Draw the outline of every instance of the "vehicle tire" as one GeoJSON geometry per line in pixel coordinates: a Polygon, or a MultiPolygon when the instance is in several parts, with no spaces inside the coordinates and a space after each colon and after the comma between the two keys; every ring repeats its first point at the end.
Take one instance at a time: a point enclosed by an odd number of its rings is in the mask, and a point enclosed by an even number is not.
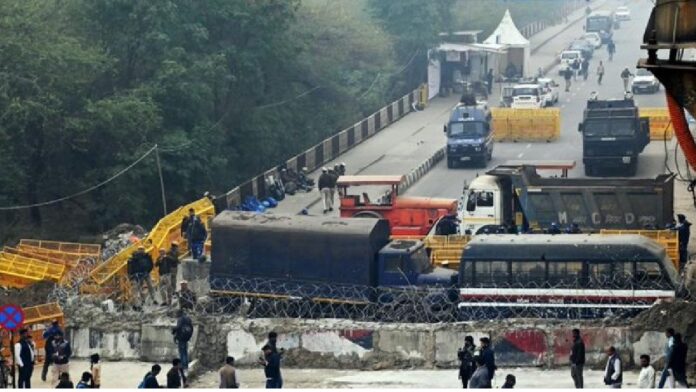
{"type": "Polygon", "coordinates": [[[454,160],[448,157],[447,158],[447,165],[448,169],[451,169],[455,167],[455,163],[454,160]]]}
{"type": "Polygon", "coordinates": [[[637,168],[638,164],[637,159],[634,158],[627,168],[627,176],[632,177],[636,175],[637,173],[637,168]]]}
{"type": "Polygon", "coordinates": [[[353,218],[366,218],[379,219],[383,219],[382,215],[376,212],[372,211],[362,211],[353,215],[353,218]]]}

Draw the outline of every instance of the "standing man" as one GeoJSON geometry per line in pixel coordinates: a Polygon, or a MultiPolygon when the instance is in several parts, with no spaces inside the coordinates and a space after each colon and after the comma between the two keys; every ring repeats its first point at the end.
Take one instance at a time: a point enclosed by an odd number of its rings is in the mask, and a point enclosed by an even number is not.
{"type": "Polygon", "coordinates": [[[333,167],[335,168],[329,170],[329,174],[331,175],[330,195],[331,201],[331,206],[330,211],[333,211],[333,205],[335,201],[335,198],[337,190],[337,182],[340,175],[339,176],[339,171],[340,169],[338,164],[333,167]]]}
{"type": "Polygon", "coordinates": [[[185,370],[187,371],[189,362],[188,357],[188,344],[193,334],[193,325],[191,319],[186,315],[184,311],[180,309],[177,313],[177,322],[176,326],[172,331],[174,336],[174,340],[177,344],[181,366],[185,370]]]}
{"type": "Polygon", "coordinates": [[[638,384],[639,389],[651,389],[655,388],[655,384],[656,376],[655,370],[650,364],[650,357],[644,354],[640,356],[640,360],[641,370],[639,375],[638,384]]]}
{"type": "Polygon", "coordinates": [[[489,69],[487,74],[486,75],[487,89],[488,95],[491,95],[492,93],[493,81],[494,80],[493,69],[489,69]]]}
{"type": "Polygon", "coordinates": [[[622,385],[623,374],[622,367],[622,363],[620,358],[614,346],[612,346],[607,349],[606,353],[608,357],[607,364],[605,368],[604,384],[614,389],[619,389],[622,385]]]}
{"type": "Polygon", "coordinates": [[[461,380],[463,388],[467,388],[469,381],[476,369],[476,365],[474,360],[474,356],[475,348],[474,341],[472,336],[466,336],[465,339],[464,346],[458,350],[458,358],[460,362],[459,373],[459,377],[461,380]]]}
{"type": "Polygon", "coordinates": [[[280,355],[278,352],[274,352],[270,345],[266,344],[262,349],[264,356],[260,358],[260,362],[264,367],[264,371],[266,379],[266,389],[282,389],[282,379],[280,369],[280,355]]]}
{"type": "Polygon", "coordinates": [[[62,331],[57,320],[53,320],[51,324],[43,333],[43,338],[45,343],[45,347],[44,349],[45,353],[44,362],[41,375],[41,379],[45,382],[48,374],[49,367],[52,363],[53,357],[53,344],[55,336],[59,333],[62,333],[62,331]]]}
{"type": "Polygon", "coordinates": [[[145,303],[145,296],[143,293],[143,283],[145,283],[152,302],[156,305],[158,304],[155,298],[154,289],[151,276],[151,272],[154,266],[152,258],[149,253],[145,252],[145,248],[144,245],[139,245],[136,251],[131,256],[128,262],[128,274],[134,289],[138,296],[141,308],[145,303]]]}
{"type": "Polygon", "coordinates": [[[601,85],[602,83],[603,76],[605,72],[605,70],[602,61],[600,61],[597,69],[598,83],[598,85],[601,85]]]}
{"type": "Polygon", "coordinates": [[[185,279],[180,282],[180,289],[178,295],[179,307],[183,310],[193,310],[195,306],[197,301],[195,293],[190,289],[188,287],[188,283],[185,279]]]}
{"type": "Polygon", "coordinates": [[[219,388],[222,389],[235,388],[239,388],[239,384],[236,377],[236,370],[234,367],[234,357],[228,356],[226,358],[225,365],[221,368],[219,372],[220,376],[220,384],[219,388]]]}
{"type": "Polygon", "coordinates": [[[666,328],[665,334],[667,341],[665,346],[664,363],[665,363],[658,386],[662,390],[669,375],[670,366],[672,359],[675,341],[674,336],[676,331],[672,328],[666,328]]]}
{"type": "Polygon", "coordinates": [[[492,384],[492,380],[494,377],[497,367],[495,363],[495,354],[491,347],[491,343],[489,337],[480,338],[480,343],[481,349],[480,356],[483,360],[487,368],[489,379],[489,384],[492,384]]]}
{"type": "Polygon", "coordinates": [[[627,66],[623,71],[622,70],[621,76],[623,83],[624,88],[624,92],[629,92],[628,88],[630,79],[633,75],[628,68],[627,66]]]}
{"type": "Polygon", "coordinates": [[[573,73],[572,67],[569,64],[564,73],[565,87],[565,92],[569,92],[570,90],[571,84],[571,80],[573,73]]]}
{"type": "Polygon", "coordinates": [[[677,215],[678,220],[678,224],[676,226],[676,230],[678,231],[679,251],[679,266],[680,272],[684,270],[684,268],[688,261],[688,245],[690,237],[690,226],[692,225],[686,218],[682,213],[677,215]]]}
{"type": "Polygon", "coordinates": [[[163,247],[159,251],[159,255],[155,264],[158,269],[159,277],[159,290],[162,301],[162,305],[169,306],[171,305],[173,295],[175,291],[175,277],[173,273],[176,269],[176,261],[173,260],[163,247]]]}
{"type": "Polygon", "coordinates": [[[609,57],[609,61],[612,61],[615,51],[615,44],[613,40],[610,40],[607,45],[607,49],[609,57]]]}
{"type": "Polygon", "coordinates": [[[53,344],[53,353],[54,375],[56,381],[62,373],[69,373],[69,365],[70,359],[72,355],[71,345],[64,337],[62,332],[58,332],[55,337],[53,344]]]}
{"type": "Polygon", "coordinates": [[[576,389],[581,389],[584,387],[583,370],[585,362],[585,346],[580,333],[579,329],[573,329],[572,332],[573,340],[573,344],[571,348],[570,360],[571,370],[571,375],[576,389]]]}
{"type": "Polygon", "coordinates": [[[18,389],[31,389],[31,379],[33,372],[35,360],[35,349],[28,331],[27,329],[20,329],[20,340],[14,345],[15,357],[19,375],[18,376],[18,389]]]}
{"type": "Polygon", "coordinates": [[[583,80],[587,81],[589,70],[589,59],[584,57],[581,66],[581,68],[583,76],[583,80]]]}
{"type": "Polygon", "coordinates": [[[200,217],[194,214],[190,208],[189,213],[189,218],[187,223],[186,238],[188,242],[192,258],[200,261],[203,254],[205,240],[207,239],[207,231],[200,217]]]}
{"type": "Polygon", "coordinates": [[[166,379],[166,389],[178,389],[186,387],[186,377],[183,370],[180,358],[175,358],[172,362],[172,368],[167,372],[166,379]]]}
{"type": "Polygon", "coordinates": [[[324,167],[320,176],[318,180],[318,188],[321,194],[324,209],[323,210],[324,215],[329,211],[333,211],[333,200],[331,197],[331,192],[332,178],[328,171],[327,167],[324,167]]]}
{"type": "Polygon", "coordinates": [[[680,333],[674,333],[674,346],[671,358],[671,362],[669,366],[673,373],[675,384],[675,388],[687,388],[686,364],[687,352],[688,347],[683,341],[680,333]]]}

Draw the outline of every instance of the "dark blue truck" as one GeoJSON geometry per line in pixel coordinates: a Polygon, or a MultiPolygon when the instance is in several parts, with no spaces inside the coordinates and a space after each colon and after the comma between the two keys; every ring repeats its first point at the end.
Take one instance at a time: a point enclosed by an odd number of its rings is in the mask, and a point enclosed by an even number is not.
{"type": "Polygon", "coordinates": [[[453,109],[448,122],[444,127],[444,131],[447,136],[447,142],[446,155],[448,168],[452,168],[462,163],[468,163],[477,162],[484,166],[492,159],[493,147],[494,145],[493,134],[491,127],[491,113],[486,107],[476,106],[459,105],[453,109]]]}
{"type": "MultiPolygon", "coordinates": [[[[369,307],[376,312],[380,306],[396,307],[405,294],[417,294],[424,299],[418,305],[425,307],[424,312],[451,317],[457,293],[450,290],[456,283],[456,271],[432,266],[423,243],[416,240],[401,240],[391,241],[388,220],[259,214],[225,210],[212,221],[212,261],[209,278],[212,296],[222,298],[254,298],[258,307],[269,309],[268,317],[273,315],[267,302],[277,301],[332,305],[345,305],[369,307]]],[[[326,307],[312,306],[317,311],[326,307]]],[[[305,316],[324,316],[319,313],[305,316]]]]}

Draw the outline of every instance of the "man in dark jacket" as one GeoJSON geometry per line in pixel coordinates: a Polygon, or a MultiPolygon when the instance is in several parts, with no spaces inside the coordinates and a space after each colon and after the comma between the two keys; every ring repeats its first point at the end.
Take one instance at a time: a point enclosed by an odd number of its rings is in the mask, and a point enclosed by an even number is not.
{"type": "Polygon", "coordinates": [[[492,378],[489,373],[486,365],[483,358],[480,355],[475,358],[476,367],[477,366],[470,380],[468,387],[472,389],[492,389],[492,384],[491,382],[492,378]]]}
{"type": "Polygon", "coordinates": [[[207,239],[207,231],[200,217],[190,212],[186,225],[185,239],[187,239],[192,258],[195,260],[200,260],[203,253],[205,240],[207,239]]]}
{"type": "Polygon", "coordinates": [[[461,380],[463,388],[467,388],[470,379],[476,369],[476,365],[474,360],[474,356],[475,348],[474,341],[472,336],[466,336],[465,339],[464,345],[458,352],[458,358],[460,362],[459,373],[459,377],[461,380]]]}
{"type": "Polygon", "coordinates": [[[481,350],[479,355],[483,359],[484,363],[487,368],[488,372],[489,380],[492,380],[497,369],[497,367],[495,364],[495,354],[491,347],[491,343],[489,338],[485,337],[480,338],[480,344],[481,350]]]}
{"type": "Polygon", "coordinates": [[[282,388],[282,379],[280,369],[280,361],[281,357],[278,352],[274,352],[270,345],[266,344],[262,349],[264,356],[261,360],[264,367],[264,372],[266,379],[266,389],[278,389],[282,388]]]}
{"type": "Polygon", "coordinates": [[[177,389],[186,387],[186,377],[182,368],[180,359],[177,358],[172,361],[172,367],[167,373],[167,383],[166,387],[169,389],[177,389]]]}
{"type": "Polygon", "coordinates": [[[161,371],[161,366],[157,364],[152,366],[151,371],[146,374],[143,381],[143,389],[159,389],[160,387],[157,377],[161,371]]]}
{"type": "Polygon", "coordinates": [[[51,324],[43,333],[43,337],[45,344],[45,355],[43,367],[41,375],[41,379],[45,382],[48,374],[49,367],[52,363],[53,349],[53,343],[55,336],[59,333],[63,333],[61,329],[57,320],[53,320],[51,324]]]}
{"type": "Polygon", "coordinates": [[[54,378],[59,380],[59,376],[64,373],[69,373],[69,364],[72,354],[71,345],[64,337],[62,332],[55,334],[53,345],[54,378]]]}
{"type": "Polygon", "coordinates": [[[333,179],[327,168],[322,168],[322,173],[318,180],[318,188],[321,194],[323,205],[323,212],[326,213],[333,210],[333,200],[331,197],[331,190],[333,179]]]}
{"type": "Polygon", "coordinates": [[[686,218],[683,214],[677,214],[678,222],[675,228],[678,232],[679,250],[679,266],[681,272],[688,261],[688,245],[690,237],[690,226],[692,225],[686,218]]]}
{"type": "Polygon", "coordinates": [[[170,254],[169,255],[163,247],[159,251],[159,255],[155,264],[158,269],[159,279],[159,289],[163,305],[171,305],[172,298],[176,290],[176,276],[175,276],[177,265],[177,260],[173,259],[170,254]]]}
{"type": "Polygon", "coordinates": [[[583,369],[585,362],[585,346],[580,333],[579,329],[573,329],[572,332],[573,340],[573,344],[571,348],[570,360],[571,370],[571,376],[574,382],[575,388],[580,389],[584,388],[583,369]]]}
{"type": "Polygon", "coordinates": [[[28,331],[27,329],[20,329],[20,340],[14,345],[15,359],[18,370],[18,389],[31,389],[31,380],[34,368],[36,355],[35,354],[35,349],[28,331]]]}
{"type": "Polygon", "coordinates": [[[152,302],[156,305],[158,304],[155,298],[154,289],[151,276],[151,272],[154,266],[152,258],[149,253],[145,252],[145,248],[143,245],[139,245],[136,251],[131,256],[128,262],[128,274],[134,289],[138,296],[141,307],[145,302],[145,296],[143,293],[143,283],[145,283],[152,302]]]}
{"type": "Polygon", "coordinates": [[[674,345],[672,354],[670,357],[670,361],[667,367],[671,369],[673,373],[675,383],[680,385],[674,387],[683,388],[687,388],[686,362],[688,346],[683,341],[680,333],[674,333],[674,345]]]}
{"type": "Polygon", "coordinates": [[[621,388],[622,384],[623,376],[623,367],[621,359],[614,346],[607,348],[607,354],[608,358],[606,368],[605,366],[604,384],[611,388],[618,389],[616,388],[621,388]]]}
{"type": "Polygon", "coordinates": [[[180,309],[177,313],[177,325],[172,331],[174,336],[174,340],[177,344],[181,366],[184,369],[188,369],[188,343],[192,337],[193,333],[193,325],[191,319],[186,315],[184,311],[180,309]]]}

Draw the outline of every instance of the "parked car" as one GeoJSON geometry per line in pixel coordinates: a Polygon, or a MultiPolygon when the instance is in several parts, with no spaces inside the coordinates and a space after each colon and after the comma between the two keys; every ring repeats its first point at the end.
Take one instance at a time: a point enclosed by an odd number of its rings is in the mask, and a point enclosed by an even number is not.
{"type": "Polygon", "coordinates": [[[635,94],[642,92],[657,93],[660,89],[660,83],[657,79],[652,73],[645,69],[639,68],[636,73],[631,83],[631,91],[635,94]]]}
{"type": "Polygon", "coordinates": [[[536,109],[545,107],[549,104],[546,99],[547,97],[542,88],[539,84],[518,84],[513,87],[512,99],[513,99],[511,107],[515,109],[536,109]]]}
{"type": "Polygon", "coordinates": [[[513,99],[513,85],[504,85],[501,87],[501,91],[500,106],[503,107],[511,107],[513,99]]]}
{"type": "Polygon", "coordinates": [[[616,9],[614,14],[617,21],[627,21],[631,20],[631,13],[629,8],[625,6],[621,6],[616,9]]]}
{"type": "Polygon", "coordinates": [[[582,39],[573,41],[568,48],[570,50],[576,50],[582,53],[583,58],[591,59],[594,53],[595,46],[591,43],[582,39]]]}
{"type": "Polygon", "coordinates": [[[593,44],[595,49],[599,48],[602,46],[602,42],[601,38],[599,34],[595,32],[589,32],[584,34],[581,38],[581,39],[593,44]]]}
{"type": "Polygon", "coordinates": [[[537,82],[542,88],[542,90],[545,96],[546,106],[551,106],[559,101],[559,95],[558,88],[559,86],[556,81],[550,78],[538,78],[537,82]]]}
{"type": "Polygon", "coordinates": [[[582,61],[583,57],[581,51],[577,50],[566,50],[561,53],[560,58],[559,71],[559,75],[562,75],[570,66],[575,60],[582,61]]]}

